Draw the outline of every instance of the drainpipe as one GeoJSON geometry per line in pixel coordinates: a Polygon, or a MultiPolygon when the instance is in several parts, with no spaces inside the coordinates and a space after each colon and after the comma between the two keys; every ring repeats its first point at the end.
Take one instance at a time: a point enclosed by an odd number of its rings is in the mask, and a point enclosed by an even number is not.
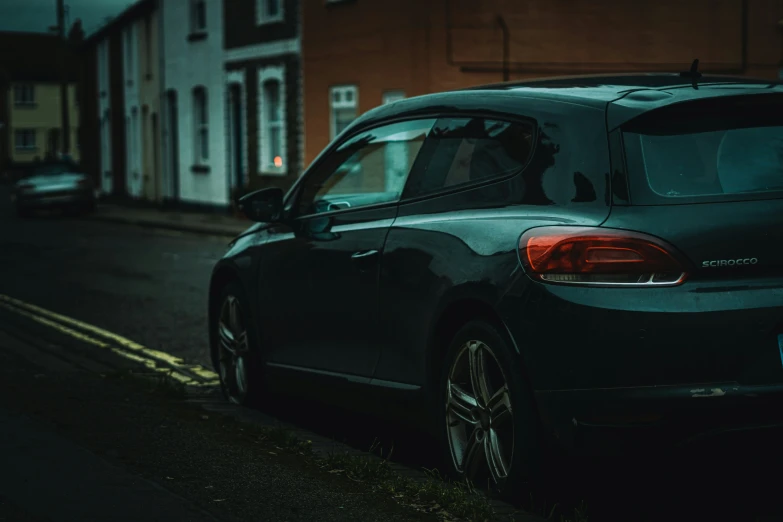
{"type": "Polygon", "coordinates": [[[502,33],[502,74],[503,82],[508,82],[510,78],[509,62],[510,48],[510,36],[509,29],[502,15],[497,15],[497,22],[501,29],[502,33]]]}
{"type": "Polygon", "coordinates": [[[61,83],[61,121],[62,131],[61,151],[64,156],[70,152],[70,131],[69,112],[68,81],[68,67],[71,63],[71,60],[66,60],[67,43],[65,36],[65,9],[64,0],[57,0],[57,22],[58,36],[60,40],[58,47],[60,51],[61,83]]]}
{"type": "Polygon", "coordinates": [[[749,18],[748,14],[749,10],[748,4],[748,0],[742,0],[741,9],[742,26],[741,41],[741,74],[747,74],[748,58],[748,48],[749,32],[748,28],[749,18]]]}
{"type": "Polygon", "coordinates": [[[781,33],[781,47],[780,51],[779,72],[779,79],[783,81],[783,17],[777,23],[778,28],[781,33]]]}

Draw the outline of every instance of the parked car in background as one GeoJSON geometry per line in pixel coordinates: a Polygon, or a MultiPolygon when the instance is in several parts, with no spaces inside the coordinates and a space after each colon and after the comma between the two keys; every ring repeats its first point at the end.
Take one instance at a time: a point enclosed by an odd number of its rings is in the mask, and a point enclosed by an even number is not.
{"type": "Polygon", "coordinates": [[[30,165],[15,183],[12,196],[18,216],[27,216],[36,210],[51,209],[60,209],[83,213],[92,212],[96,206],[95,186],[89,176],[82,172],[78,165],[72,162],[64,161],[58,161],[30,165]]]}
{"type": "Polygon", "coordinates": [[[22,165],[15,163],[8,162],[2,169],[0,172],[0,183],[7,185],[13,185],[17,180],[21,178],[26,168],[22,165]]]}
{"type": "Polygon", "coordinates": [[[783,84],[764,80],[703,76],[692,73],[566,78],[494,85],[407,99],[371,110],[354,121],[314,162],[286,195],[274,188],[243,196],[242,210],[258,223],[235,240],[213,271],[209,296],[210,352],[229,400],[250,405],[270,390],[304,394],[346,405],[356,404],[423,425],[442,443],[444,464],[459,477],[492,483],[508,495],[541,473],[550,442],[574,453],[594,455],[672,446],[701,436],[783,423],[783,93],[783,84]]]}

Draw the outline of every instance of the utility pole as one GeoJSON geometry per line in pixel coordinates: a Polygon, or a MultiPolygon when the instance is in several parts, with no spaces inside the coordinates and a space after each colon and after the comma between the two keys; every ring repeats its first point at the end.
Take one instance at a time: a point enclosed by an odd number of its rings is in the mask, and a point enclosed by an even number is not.
{"type": "Polygon", "coordinates": [[[64,0],[56,0],[57,10],[57,30],[60,41],[58,47],[60,58],[59,62],[60,66],[61,80],[60,92],[61,100],[61,151],[63,155],[69,154],[70,150],[70,107],[68,93],[68,66],[72,65],[68,59],[65,20],[65,9],[64,0]]]}

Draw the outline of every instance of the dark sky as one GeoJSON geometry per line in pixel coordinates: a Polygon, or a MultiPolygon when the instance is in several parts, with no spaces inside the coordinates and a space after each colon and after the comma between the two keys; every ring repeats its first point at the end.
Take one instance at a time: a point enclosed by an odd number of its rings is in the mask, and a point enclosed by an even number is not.
{"type": "MultiPolygon", "coordinates": [[[[48,27],[56,24],[56,0],[0,0],[0,30],[47,32],[48,27]]],[[[88,34],[100,27],[106,17],[117,15],[134,2],[134,0],[64,0],[68,10],[66,20],[71,24],[78,18],[82,19],[84,29],[88,34]]]]}

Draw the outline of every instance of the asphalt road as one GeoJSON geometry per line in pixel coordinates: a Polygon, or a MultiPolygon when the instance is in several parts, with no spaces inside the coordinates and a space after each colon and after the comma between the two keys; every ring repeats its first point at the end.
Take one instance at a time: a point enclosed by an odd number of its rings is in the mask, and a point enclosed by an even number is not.
{"type": "Polygon", "coordinates": [[[206,334],[206,300],[210,270],[226,249],[227,239],[182,234],[59,216],[19,219],[13,214],[6,187],[0,187],[0,294],[4,294],[95,325],[133,340],[149,348],[162,350],[195,363],[208,365],[206,334]]]}

